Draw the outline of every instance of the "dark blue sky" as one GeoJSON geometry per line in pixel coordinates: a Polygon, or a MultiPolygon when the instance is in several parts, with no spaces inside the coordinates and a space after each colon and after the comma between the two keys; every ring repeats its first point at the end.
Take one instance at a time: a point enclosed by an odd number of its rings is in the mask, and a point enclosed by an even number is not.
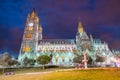
{"type": "Polygon", "coordinates": [[[27,14],[32,12],[33,8],[35,8],[40,19],[40,22],[43,28],[43,37],[48,39],[55,38],[75,38],[75,37],[77,30],[78,18],[79,16],[81,20],[85,29],[88,34],[92,34],[94,38],[99,38],[103,41],[107,42],[109,44],[110,48],[119,49],[120,49],[120,4],[120,0],[0,0],[0,50],[7,49],[8,49],[17,53],[18,53],[20,48],[20,44],[22,39],[23,32],[26,20],[27,14]]]}

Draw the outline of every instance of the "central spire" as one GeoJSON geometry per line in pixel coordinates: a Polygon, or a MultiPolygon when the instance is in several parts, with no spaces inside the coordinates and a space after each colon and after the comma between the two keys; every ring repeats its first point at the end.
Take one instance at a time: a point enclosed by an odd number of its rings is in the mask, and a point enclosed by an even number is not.
{"type": "Polygon", "coordinates": [[[83,33],[84,31],[81,21],[79,19],[78,26],[78,31],[79,33],[83,33]]]}

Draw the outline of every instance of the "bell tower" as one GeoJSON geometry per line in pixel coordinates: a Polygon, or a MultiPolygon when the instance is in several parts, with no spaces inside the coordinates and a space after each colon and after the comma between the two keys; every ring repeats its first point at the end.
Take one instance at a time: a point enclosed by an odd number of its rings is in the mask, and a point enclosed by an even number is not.
{"type": "Polygon", "coordinates": [[[83,26],[80,20],[79,19],[78,26],[78,31],[76,37],[76,42],[78,54],[81,55],[83,54],[83,50],[84,51],[87,49],[91,50],[90,49],[91,43],[90,39],[84,30],[83,26]]]}
{"type": "Polygon", "coordinates": [[[39,19],[35,10],[33,10],[31,14],[28,14],[26,22],[24,31],[23,38],[21,46],[18,60],[19,60],[20,63],[25,57],[29,58],[34,59],[35,55],[36,55],[36,51],[38,44],[38,40],[42,40],[42,28],[40,24],[39,23],[39,19]]]}

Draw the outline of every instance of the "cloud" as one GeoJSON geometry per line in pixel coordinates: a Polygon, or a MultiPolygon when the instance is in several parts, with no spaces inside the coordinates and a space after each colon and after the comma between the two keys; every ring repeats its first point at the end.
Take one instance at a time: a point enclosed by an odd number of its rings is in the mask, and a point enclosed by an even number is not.
{"type": "Polygon", "coordinates": [[[43,28],[44,32],[43,33],[49,38],[75,38],[76,32],[77,31],[78,17],[80,16],[81,21],[82,21],[86,31],[89,33],[93,34],[96,38],[100,38],[103,40],[104,40],[109,43],[113,43],[116,41],[114,39],[119,39],[119,29],[120,23],[119,12],[119,4],[120,4],[119,0],[105,0],[107,1],[101,0],[98,1],[94,0],[75,0],[77,1],[70,0],[62,1],[64,0],[54,1],[55,0],[49,1],[48,0],[46,1],[32,0],[33,5],[36,9],[37,7],[38,15],[39,15],[41,20],[41,24],[44,24],[43,28]],[[112,36],[114,38],[113,40],[112,36]]]}
{"type": "Polygon", "coordinates": [[[64,39],[69,38],[73,38],[74,39],[76,35],[78,23],[78,17],[80,17],[80,19],[82,22],[85,29],[88,34],[92,34],[94,38],[99,38],[106,42],[107,42],[111,45],[109,46],[115,48],[120,48],[117,44],[120,40],[120,31],[119,33],[120,27],[120,8],[119,10],[120,4],[120,0],[3,0],[5,1],[0,1],[0,34],[0,46],[1,48],[5,46],[5,45],[12,49],[12,50],[16,50],[18,53],[22,39],[24,28],[26,21],[27,14],[29,13],[35,8],[40,18],[40,22],[43,28],[43,37],[47,39],[63,38],[64,39]]]}

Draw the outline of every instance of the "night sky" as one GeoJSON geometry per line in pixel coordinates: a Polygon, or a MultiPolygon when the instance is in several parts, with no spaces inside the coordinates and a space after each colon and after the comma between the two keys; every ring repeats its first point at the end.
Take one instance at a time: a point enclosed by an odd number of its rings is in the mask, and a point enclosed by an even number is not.
{"type": "Polygon", "coordinates": [[[82,22],[86,32],[88,33],[86,34],[92,34],[93,36],[93,38],[99,38],[109,44],[109,47],[115,49],[119,49],[120,51],[120,0],[0,0],[0,49],[1,53],[5,51],[9,51],[15,56],[17,56],[19,52],[21,42],[26,20],[28,13],[31,13],[34,8],[35,8],[40,19],[40,24],[42,25],[43,29],[43,38],[46,39],[75,39],[76,32],[77,32],[78,19],[80,16],[80,19],[82,22]]]}

